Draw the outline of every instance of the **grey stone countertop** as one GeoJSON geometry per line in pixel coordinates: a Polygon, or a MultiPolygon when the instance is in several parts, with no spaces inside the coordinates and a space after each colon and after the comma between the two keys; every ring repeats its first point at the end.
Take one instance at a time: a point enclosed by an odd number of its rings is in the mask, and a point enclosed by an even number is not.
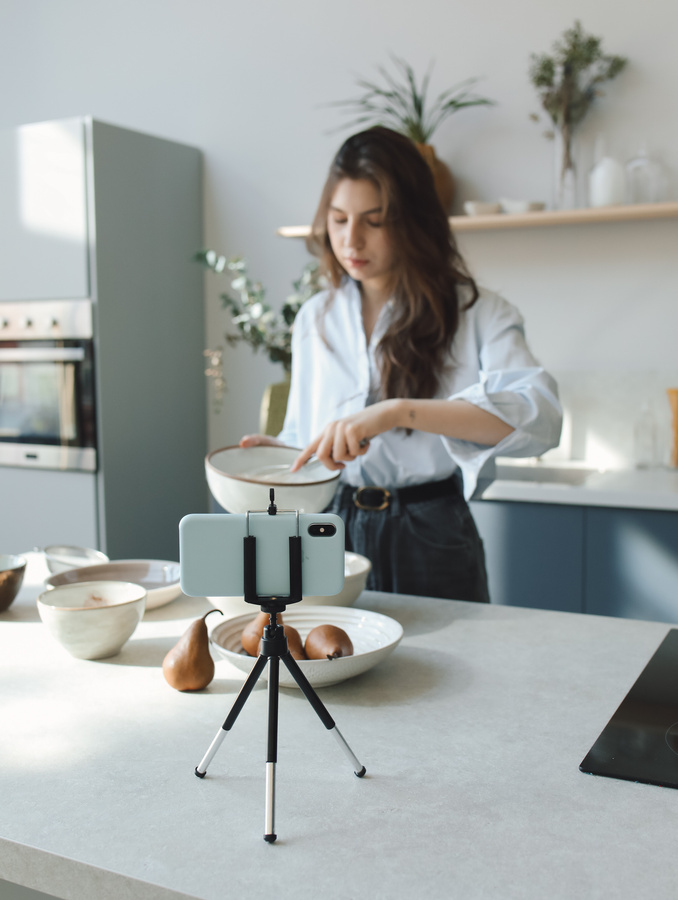
{"type": "Polygon", "coordinates": [[[193,695],[172,690],[162,677],[161,660],[192,621],[210,607],[206,600],[181,598],[148,613],[119,656],[95,663],[71,658],[40,623],[34,600],[41,587],[32,564],[22,594],[0,618],[2,682],[0,761],[0,878],[68,900],[153,900],[257,898],[392,898],[536,900],[581,897],[678,897],[678,857],[673,824],[678,813],[678,791],[580,773],[579,764],[669,629],[656,623],[365,592],[355,605],[395,617],[404,627],[404,639],[389,658],[366,674],[318,692],[368,773],[360,780],[299,691],[281,689],[275,845],[263,842],[267,691],[258,685],[201,781],[193,772],[232,705],[244,676],[223,659],[209,688],[193,695]]]}
{"type": "Polygon", "coordinates": [[[647,469],[616,469],[598,470],[583,463],[544,462],[502,458],[497,462],[495,480],[479,488],[473,499],[625,508],[672,511],[678,511],[678,469],[666,467],[647,469]]]}

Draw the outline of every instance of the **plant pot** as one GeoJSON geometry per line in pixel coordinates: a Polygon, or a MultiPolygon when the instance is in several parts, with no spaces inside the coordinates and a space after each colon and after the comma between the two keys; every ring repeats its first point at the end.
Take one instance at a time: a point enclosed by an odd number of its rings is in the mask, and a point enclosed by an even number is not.
{"type": "Polygon", "coordinates": [[[434,147],[429,144],[418,143],[416,146],[424,159],[427,163],[433,175],[436,192],[445,211],[448,216],[451,211],[455,185],[453,177],[447,165],[437,157],[434,147]]]}
{"type": "Polygon", "coordinates": [[[286,412],[290,386],[290,378],[288,374],[284,381],[268,385],[264,392],[260,408],[260,420],[259,429],[260,433],[273,436],[277,436],[282,429],[286,412]]]}

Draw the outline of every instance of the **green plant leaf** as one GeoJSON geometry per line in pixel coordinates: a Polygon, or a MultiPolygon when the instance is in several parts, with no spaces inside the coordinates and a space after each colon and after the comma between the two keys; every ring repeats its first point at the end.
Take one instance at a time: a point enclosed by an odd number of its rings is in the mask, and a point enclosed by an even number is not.
{"type": "Polygon", "coordinates": [[[395,75],[382,66],[377,66],[377,71],[385,85],[360,77],[355,84],[365,92],[360,96],[349,100],[329,102],[328,105],[356,115],[346,124],[351,127],[373,124],[385,125],[406,134],[419,143],[427,143],[439,126],[447,117],[464,108],[476,105],[493,105],[494,101],[470,94],[467,89],[478,80],[469,79],[441,93],[432,104],[427,100],[433,65],[431,61],[419,85],[413,68],[403,59],[392,55],[391,60],[395,70],[395,75]]]}

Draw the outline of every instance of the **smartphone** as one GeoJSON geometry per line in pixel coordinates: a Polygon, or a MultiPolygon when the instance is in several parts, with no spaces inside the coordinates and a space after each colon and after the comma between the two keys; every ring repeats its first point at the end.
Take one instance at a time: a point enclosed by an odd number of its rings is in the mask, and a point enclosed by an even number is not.
{"type": "Polygon", "coordinates": [[[256,592],[258,596],[274,596],[283,598],[290,595],[289,537],[299,535],[301,539],[301,560],[302,594],[307,595],[334,595],[342,590],[344,583],[345,537],[343,520],[337,515],[324,513],[316,514],[294,512],[232,514],[188,514],[179,523],[181,584],[182,591],[189,596],[242,596],[244,592],[244,538],[249,535],[256,537],[256,592]]]}

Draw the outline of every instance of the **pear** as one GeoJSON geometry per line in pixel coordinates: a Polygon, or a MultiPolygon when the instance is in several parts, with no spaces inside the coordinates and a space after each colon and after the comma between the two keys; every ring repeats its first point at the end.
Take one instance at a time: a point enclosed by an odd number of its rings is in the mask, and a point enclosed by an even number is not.
{"type": "Polygon", "coordinates": [[[327,624],[317,626],[311,630],[307,636],[304,647],[308,659],[333,659],[353,655],[353,645],[347,633],[337,626],[327,624]]]}
{"type": "Polygon", "coordinates": [[[288,644],[288,648],[292,656],[296,660],[305,660],[308,658],[305,651],[299,632],[293,627],[289,625],[284,625],[284,630],[288,644]]]}
{"type": "Polygon", "coordinates": [[[196,691],[207,687],[214,677],[215,665],[209,649],[209,638],[205,620],[214,610],[223,614],[219,609],[212,609],[191,624],[175,646],[165,656],[162,667],[165,680],[175,689],[181,691],[196,691]]]}

